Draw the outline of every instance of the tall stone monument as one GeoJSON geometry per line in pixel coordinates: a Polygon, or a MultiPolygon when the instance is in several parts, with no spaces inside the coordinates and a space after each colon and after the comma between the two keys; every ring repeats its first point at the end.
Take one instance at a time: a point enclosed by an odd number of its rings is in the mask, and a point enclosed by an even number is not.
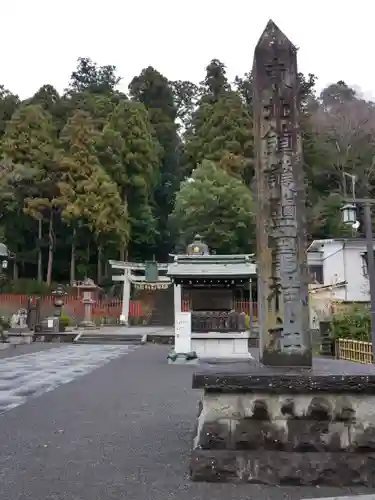
{"type": "Polygon", "coordinates": [[[208,363],[199,366],[193,377],[193,388],[203,391],[194,436],[190,462],[190,476],[193,481],[228,481],[275,485],[365,485],[375,488],[375,367],[359,365],[339,360],[316,358],[312,361],[309,335],[305,247],[304,191],[301,138],[298,122],[298,99],[296,49],[271,20],[256,45],[254,67],[254,95],[257,198],[258,209],[257,222],[261,340],[260,362],[251,361],[239,363],[208,363]]]}
{"type": "Polygon", "coordinates": [[[253,70],[254,86],[254,132],[256,164],[257,244],[259,314],[261,360],[267,366],[311,366],[311,347],[309,327],[307,270],[307,257],[305,249],[305,189],[303,171],[302,144],[299,120],[297,56],[296,48],[273,22],[269,21],[255,49],[253,70]]]}

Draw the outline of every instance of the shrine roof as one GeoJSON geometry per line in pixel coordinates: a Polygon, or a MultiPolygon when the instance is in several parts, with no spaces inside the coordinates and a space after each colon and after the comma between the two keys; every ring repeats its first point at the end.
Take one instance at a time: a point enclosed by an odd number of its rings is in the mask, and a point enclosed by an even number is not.
{"type": "Polygon", "coordinates": [[[252,260],[252,255],[202,255],[196,256],[178,255],[174,255],[174,262],[168,265],[167,276],[176,277],[228,277],[232,276],[241,277],[250,277],[256,275],[256,265],[252,260]]]}

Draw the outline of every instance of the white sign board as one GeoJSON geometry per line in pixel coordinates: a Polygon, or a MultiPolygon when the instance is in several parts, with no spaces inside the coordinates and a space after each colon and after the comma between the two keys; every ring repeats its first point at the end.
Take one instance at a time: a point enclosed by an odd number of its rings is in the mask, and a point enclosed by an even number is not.
{"type": "Polygon", "coordinates": [[[191,312],[180,312],[175,314],[175,352],[178,354],[188,353],[191,352],[191,312]]]}
{"type": "Polygon", "coordinates": [[[54,320],[52,319],[48,319],[47,322],[47,327],[49,328],[53,328],[54,326],[54,320]]]}

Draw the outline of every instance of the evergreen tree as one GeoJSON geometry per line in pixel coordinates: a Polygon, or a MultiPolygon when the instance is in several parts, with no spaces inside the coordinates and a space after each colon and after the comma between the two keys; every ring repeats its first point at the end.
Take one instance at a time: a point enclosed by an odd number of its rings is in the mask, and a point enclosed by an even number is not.
{"type": "Polygon", "coordinates": [[[253,175],[253,148],[252,119],[246,106],[242,101],[238,93],[231,91],[227,91],[215,100],[211,102],[203,98],[192,120],[191,126],[186,138],[186,153],[192,166],[206,159],[216,161],[231,174],[242,177],[249,186],[253,175]]]}
{"type": "Polygon", "coordinates": [[[57,177],[53,161],[55,140],[55,133],[52,122],[52,117],[38,105],[23,105],[15,112],[7,126],[2,143],[2,161],[6,169],[2,181],[3,189],[7,190],[15,202],[14,207],[16,211],[22,210],[33,217],[38,223],[38,281],[42,280],[43,265],[42,261],[43,249],[43,222],[46,218],[49,222],[48,239],[48,260],[46,281],[50,285],[52,277],[53,244],[53,216],[57,177]]]}
{"type": "Polygon", "coordinates": [[[3,135],[5,131],[8,122],[11,118],[13,114],[20,105],[20,101],[17,95],[13,94],[2,85],[0,85],[0,140],[3,135]]]}
{"type": "Polygon", "coordinates": [[[99,249],[105,239],[109,242],[115,238],[120,248],[128,243],[129,224],[126,206],[121,198],[116,184],[100,165],[97,155],[97,147],[99,135],[94,126],[90,115],[82,111],[77,111],[73,117],[69,119],[60,136],[60,150],[57,154],[56,159],[62,174],[62,179],[58,185],[60,192],[60,203],[62,207],[62,217],[71,226],[73,233],[71,257],[71,280],[75,279],[75,265],[76,243],[82,233],[81,229],[85,227],[94,235],[99,249]]]}
{"type": "Polygon", "coordinates": [[[222,62],[217,59],[213,59],[206,68],[206,75],[204,79],[201,83],[201,89],[202,99],[206,102],[215,103],[222,95],[231,90],[226,73],[226,66],[222,62]]]}
{"type": "Polygon", "coordinates": [[[180,139],[178,135],[178,127],[176,123],[177,109],[172,84],[154,68],[148,67],[142,71],[140,75],[134,78],[129,87],[130,97],[144,104],[149,113],[150,119],[155,131],[155,136],[162,148],[159,179],[154,191],[155,209],[155,217],[159,221],[158,228],[159,237],[154,249],[154,252],[159,259],[166,260],[172,245],[171,237],[168,228],[168,217],[173,209],[174,197],[182,177],[180,157],[180,139]]]}
{"type": "Polygon", "coordinates": [[[181,184],[181,190],[177,193],[175,207],[170,221],[176,237],[184,246],[192,240],[195,234],[200,233],[208,245],[218,253],[224,254],[239,253],[247,253],[253,251],[255,247],[255,232],[252,197],[250,191],[242,181],[232,176],[213,162],[206,160],[193,171],[191,177],[181,184]]]}
{"type": "MultiPolygon", "coordinates": [[[[158,171],[161,149],[154,135],[154,130],[150,122],[146,108],[140,103],[123,101],[116,107],[104,129],[99,148],[100,152],[99,156],[101,163],[117,185],[124,204],[128,207],[131,239],[129,250],[132,256],[149,257],[156,243],[157,231],[157,222],[153,213],[153,192],[158,179],[158,171]]],[[[121,258],[125,258],[124,251],[121,258]]]]}
{"type": "Polygon", "coordinates": [[[80,57],[78,59],[76,69],[72,72],[67,92],[72,94],[81,93],[88,91],[92,93],[105,94],[109,95],[114,92],[121,79],[116,73],[116,66],[111,65],[99,66],[89,58],[80,57]]]}
{"type": "MultiPolygon", "coordinates": [[[[185,154],[191,169],[205,158],[216,162],[233,175],[240,176],[249,186],[253,177],[253,152],[252,119],[248,105],[239,92],[232,89],[227,79],[225,65],[217,60],[212,60],[206,69],[206,76],[201,85],[201,97],[186,134],[185,154]]],[[[242,81],[242,86],[247,88],[242,81]]]]}

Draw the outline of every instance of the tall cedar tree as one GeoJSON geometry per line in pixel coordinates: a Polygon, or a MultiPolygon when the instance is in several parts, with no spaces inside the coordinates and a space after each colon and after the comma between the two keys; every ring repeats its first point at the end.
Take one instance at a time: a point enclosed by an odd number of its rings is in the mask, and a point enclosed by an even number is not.
{"type": "Polygon", "coordinates": [[[53,225],[53,214],[56,208],[55,198],[57,189],[58,175],[53,160],[56,137],[52,122],[52,117],[38,105],[23,105],[15,112],[7,126],[2,143],[2,160],[7,169],[2,179],[2,185],[7,187],[14,194],[14,198],[18,203],[18,207],[37,221],[38,242],[35,246],[38,250],[38,280],[42,282],[43,265],[42,261],[43,249],[43,221],[48,219],[48,260],[46,281],[50,285],[52,278],[53,250],[54,246],[53,225]]]}
{"type": "MultiPolygon", "coordinates": [[[[128,209],[130,225],[131,242],[129,250],[132,257],[147,256],[147,248],[151,253],[156,243],[157,231],[157,222],[153,213],[153,204],[154,190],[159,178],[159,163],[161,148],[154,135],[154,130],[150,122],[147,111],[143,104],[129,101],[123,101],[116,107],[103,131],[99,156],[100,162],[117,185],[121,198],[128,209]]],[[[121,259],[125,258],[124,251],[121,259]]]]}
{"type": "Polygon", "coordinates": [[[206,77],[201,86],[201,97],[186,134],[186,155],[192,169],[204,159],[215,161],[228,172],[243,179],[249,186],[253,176],[253,146],[252,119],[247,105],[243,100],[238,92],[233,92],[227,79],[224,65],[219,60],[214,60],[206,67],[206,77]]]}
{"type": "Polygon", "coordinates": [[[95,237],[99,250],[103,241],[115,239],[121,247],[127,244],[129,235],[129,223],[126,205],[121,198],[116,184],[100,164],[97,155],[97,148],[100,137],[92,122],[90,115],[82,111],[77,111],[67,123],[60,136],[60,150],[57,154],[56,158],[62,173],[62,180],[59,184],[60,196],[60,202],[63,208],[62,215],[65,221],[71,226],[74,233],[71,256],[71,279],[74,279],[73,275],[75,270],[75,244],[82,228],[87,227],[95,237]]]}
{"type": "Polygon", "coordinates": [[[168,217],[173,209],[175,194],[182,178],[180,168],[180,140],[176,121],[177,115],[177,108],[172,84],[154,68],[149,67],[141,71],[140,75],[134,78],[129,86],[130,95],[133,99],[143,103],[149,113],[150,119],[155,131],[155,135],[162,148],[162,153],[160,165],[160,175],[154,191],[154,197],[156,205],[155,215],[159,223],[158,226],[159,238],[154,249],[157,258],[166,260],[173,244],[168,228],[168,217]]]}

